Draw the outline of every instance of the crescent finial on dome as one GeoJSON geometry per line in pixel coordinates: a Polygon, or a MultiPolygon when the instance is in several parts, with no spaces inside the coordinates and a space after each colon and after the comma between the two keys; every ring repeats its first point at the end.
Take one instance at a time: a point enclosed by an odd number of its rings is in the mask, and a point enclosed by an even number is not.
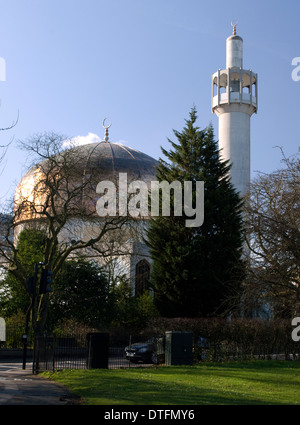
{"type": "Polygon", "coordinates": [[[107,119],[109,118],[105,118],[102,123],[102,125],[105,130],[105,135],[104,139],[106,143],[107,142],[109,141],[109,131],[108,131],[112,124],[112,123],[111,119],[109,125],[105,125],[105,121],[109,120],[107,119]]]}

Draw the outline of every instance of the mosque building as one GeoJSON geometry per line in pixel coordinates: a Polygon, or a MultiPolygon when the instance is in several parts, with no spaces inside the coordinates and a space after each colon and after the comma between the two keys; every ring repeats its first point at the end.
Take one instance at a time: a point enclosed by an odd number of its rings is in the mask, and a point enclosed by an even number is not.
{"type": "MultiPolygon", "coordinates": [[[[219,118],[219,146],[222,159],[228,159],[232,162],[231,179],[238,192],[243,196],[246,192],[250,182],[250,118],[252,114],[257,112],[257,75],[251,70],[244,70],[243,65],[243,39],[236,34],[236,26],[233,25],[233,35],[226,40],[226,69],[218,70],[212,77],[212,112],[217,114],[219,118]]],[[[156,179],[155,167],[157,163],[155,159],[143,153],[126,146],[109,141],[108,126],[104,126],[105,130],[105,137],[102,142],[73,147],[70,151],[77,160],[74,170],[74,188],[78,181],[83,182],[92,174],[95,182],[116,180],[118,176],[126,174],[128,179],[143,181],[148,183],[156,179]]],[[[128,228],[119,233],[116,242],[124,248],[124,253],[115,259],[116,273],[123,273],[129,280],[135,294],[142,294],[150,274],[150,268],[151,262],[147,247],[143,239],[144,231],[148,219],[140,219],[137,232],[128,232],[128,228]]],[[[17,217],[14,236],[16,241],[21,231],[26,228],[35,226],[39,220],[38,215],[33,212],[32,205],[40,209],[45,201],[44,194],[39,193],[34,189],[40,177],[40,167],[36,166],[30,169],[24,176],[18,185],[15,194],[15,204],[18,209],[27,198],[31,203],[31,207],[27,210],[23,208],[22,213],[17,217]]],[[[67,243],[72,244],[77,239],[85,240],[93,235],[93,227],[95,223],[96,206],[94,202],[96,198],[95,185],[93,185],[93,193],[89,192],[89,188],[75,198],[75,204],[84,204],[85,217],[75,217],[66,224],[64,232],[60,235],[60,243],[67,243]]]]}
{"type": "MultiPolygon", "coordinates": [[[[148,184],[155,179],[155,170],[156,160],[141,152],[121,144],[109,142],[108,127],[106,129],[104,141],[74,147],[61,155],[64,163],[60,168],[60,172],[65,173],[65,179],[61,185],[60,191],[65,193],[65,197],[69,203],[68,209],[71,209],[71,192],[75,193],[77,187],[82,188],[74,197],[74,217],[70,217],[59,236],[61,244],[72,244],[79,240],[85,241],[98,236],[102,218],[97,215],[97,183],[107,181],[119,184],[119,176],[126,176],[128,181],[142,181],[148,184]],[[66,154],[72,159],[66,167],[66,154]],[[66,186],[71,187],[68,193],[66,186]],[[89,183],[84,185],[85,180],[89,183]]],[[[109,237],[114,240],[114,247],[111,248],[112,252],[118,252],[119,256],[114,255],[104,258],[98,257],[93,250],[86,248],[82,254],[87,258],[98,262],[103,266],[110,267],[110,272],[114,275],[124,275],[130,282],[135,294],[141,294],[145,289],[150,273],[150,258],[143,238],[148,217],[144,219],[136,220],[130,220],[118,231],[108,233],[109,237]]],[[[45,180],[55,169],[54,165],[55,161],[50,158],[33,167],[23,176],[15,191],[15,224],[14,237],[16,242],[21,231],[27,228],[39,228],[43,227],[41,222],[43,214],[42,210],[47,202],[47,193],[45,180]]],[[[104,238],[102,243],[111,246],[111,241],[107,242],[104,238]]]]}

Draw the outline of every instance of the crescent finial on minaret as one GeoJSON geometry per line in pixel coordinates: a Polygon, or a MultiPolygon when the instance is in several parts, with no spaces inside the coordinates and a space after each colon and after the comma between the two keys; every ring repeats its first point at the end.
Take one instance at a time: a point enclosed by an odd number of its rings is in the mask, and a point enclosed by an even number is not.
{"type": "Polygon", "coordinates": [[[231,21],[231,25],[233,28],[233,34],[235,37],[236,33],[236,27],[238,23],[238,21],[231,20],[233,21],[231,21]]]}

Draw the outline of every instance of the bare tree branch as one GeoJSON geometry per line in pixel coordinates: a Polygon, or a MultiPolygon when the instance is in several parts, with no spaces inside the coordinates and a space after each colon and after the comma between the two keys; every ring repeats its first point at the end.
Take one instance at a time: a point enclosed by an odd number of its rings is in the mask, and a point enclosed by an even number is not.
{"type": "Polygon", "coordinates": [[[300,280],[300,200],[299,196],[300,184],[300,162],[299,153],[287,158],[282,150],[284,168],[270,174],[258,176],[251,185],[249,196],[245,203],[245,215],[247,219],[246,241],[251,253],[251,263],[245,288],[245,292],[251,293],[256,299],[267,300],[274,313],[292,315],[299,314],[300,300],[299,294],[300,280]]]}

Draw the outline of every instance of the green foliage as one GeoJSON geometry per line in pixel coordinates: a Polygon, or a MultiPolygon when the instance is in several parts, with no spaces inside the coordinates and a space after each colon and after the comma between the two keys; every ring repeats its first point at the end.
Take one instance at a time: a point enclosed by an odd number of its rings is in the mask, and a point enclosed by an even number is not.
{"type": "Polygon", "coordinates": [[[126,279],[122,279],[119,285],[111,284],[104,270],[97,264],[88,262],[82,259],[74,261],[67,261],[56,278],[53,287],[53,292],[50,296],[50,322],[54,324],[59,321],[74,320],[81,324],[96,328],[100,328],[112,326],[117,327],[122,326],[137,329],[144,327],[149,319],[154,317],[156,313],[153,303],[152,297],[146,293],[139,297],[134,297],[130,286],[126,279]]]}
{"type": "Polygon", "coordinates": [[[8,272],[4,278],[0,283],[0,289],[1,293],[0,298],[0,316],[9,317],[14,314],[19,310],[25,313],[26,309],[28,308],[29,302],[29,297],[25,289],[23,284],[14,276],[9,272],[8,272]]]}
{"type": "Polygon", "coordinates": [[[124,280],[121,284],[115,287],[113,291],[115,300],[114,315],[111,325],[113,326],[122,327],[136,331],[143,329],[149,321],[158,315],[157,311],[154,305],[152,296],[148,291],[138,297],[134,297],[132,293],[132,289],[129,285],[128,281],[124,280]]]}
{"type": "MultiPolygon", "coordinates": [[[[25,326],[25,314],[20,310],[10,316],[5,318],[6,326],[6,342],[2,344],[4,344],[6,348],[19,349],[23,348],[23,344],[21,336],[24,334],[25,326]]],[[[28,348],[33,348],[33,333],[31,329],[30,329],[27,335],[28,339],[28,348]]]]}
{"type": "Polygon", "coordinates": [[[44,232],[40,230],[30,229],[24,229],[20,234],[18,240],[17,248],[18,248],[17,260],[21,263],[22,269],[24,269],[26,277],[33,275],[34,269],[34,264],[44,261],[45,247],[46,240],[46,236],[44,232]]]}
{"type": "MultiPolygon", "coordinates": [[[[140,329],[146,325],[148,319],[154,317],[155,313],[152,298],[149,294],[145,294],[140,297],[135,298],[127,280],[121,276],[119,280],[120,284],[110,281],[105,271],[96,263],[92,263],[83,259],[65,261],[65,262],[55,277],[53,285],[53,292],[47,295],[49,299],[47,329],[51,329],[61,322],[72,320],[84,325],[96,328],[112,325],[117,326],[129,326],[135,329],[140,329]]],[[[0,315],[6,317],[14,316],[19,312],[26,313],[30,302],[30,298],[26,291],[25,280],[12,272],[8,272],[6,276],[0,284],[1,295],[0,300],[0,315]]],[[[27,277],[34,274],[34,264],[44,261],[45,233],[32,229],[26,229],[20,233],[18,241],[18,251],[17,255],[19,266],[27,277]]],[[[37,294],[39,287],[39,282],[37,286],[37,294]]]]}
{"type": "Polygon", "coordinates": [[[113,298],[111,295],[110,286],[107,278],[101,267],[97,264],[80,259],[74,260],[66,261],[55,279],[53,286],[53,293],[50,294],[50,320],[54,323],[62,319],[74,319],[81,323],[84,323],[90,326],[97,326],[101,323],[108,323],[111,319],[111,313],[113,305],[113,298]]]}
{"type": "Polygon", "coordinates": [[[155,302],[161,314],[167,317],[179,317],[208,316],[222,313],[226,308],[224,302],[232,292],[236,292],[244,274],[241,259],[242,235],[241,200],[228,179],[229,163],[219,161],[219,151],[215,141],[212,126],[201,131],[195,124],[197,117],[193,108],[182,132],[173,131],[179,143],[170,142],[173,149],[169,151],[161,149],[168,161],[160,159],[157,169],[157,180],[170,182],[177,180],[181,182],[188,181],[204,181],[205,186],[204,215],[204,224],[200,227],[185,227],[185,221],[188,217],[183,213],[182,217],[175,216],[154,218],[150,220],[150,227],[148,233],[148,244],[153,261],[151,281],[155,296],[155,302]]]}
{"type": "Polygon", "coordinates": [[[27,277],[32,276],[34,272],[34,264],[43,261],[44,257],[44,251],[46,235],[42,232],[34,229],[25,229],[20,234],[18,238],[16,261],[18,262],[19,268],[17,272],[13,269],[7,272],[4,278],[0,283],[0,289],[1,293],[0,302],[0,313],[7,317],[17,313],[19,311],[26,312],[30,302],[30,298],[26,291],[26,281],[27,277]]]}

